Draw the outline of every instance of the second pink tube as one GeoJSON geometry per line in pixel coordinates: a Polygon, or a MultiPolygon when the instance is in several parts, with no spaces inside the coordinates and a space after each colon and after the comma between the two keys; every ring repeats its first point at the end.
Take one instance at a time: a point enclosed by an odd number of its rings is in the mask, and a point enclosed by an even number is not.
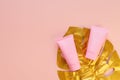
{"type": "Polygon", "coordinates": [[[87,58],[94,60],[97,58],[100,52],[100,51],[106,40],[108,33],[107,29],[103,28],[104,27],[92,26],[90,30],[90,34],[87,48],[86,57],[87,58]]]}

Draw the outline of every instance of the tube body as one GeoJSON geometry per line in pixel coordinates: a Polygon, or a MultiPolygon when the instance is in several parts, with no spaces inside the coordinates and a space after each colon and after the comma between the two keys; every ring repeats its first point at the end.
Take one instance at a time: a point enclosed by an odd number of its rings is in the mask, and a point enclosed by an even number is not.
{"type": "Polygon", "coordinates": [[[70,69],[70,71],[75,71],[79,69],[80,69],[80,65],[77,53],[74,41],[73,35],[68,35],[70,36],[65,37],[62,39],[58,41],[57,42],[57,43],[60,48],[61,49],[63,58],[65,59],[70,69]]]}
{"type": "Polygon", "coordinates": [[[106,40],[108,33],[107,29],[106,29],[102,27],[92,26],[90,32],[90,34],[88,42],[86,54],[86,58],[88,58],[94,60],[97,58],[100,52],[100,51],[106,40]]]}

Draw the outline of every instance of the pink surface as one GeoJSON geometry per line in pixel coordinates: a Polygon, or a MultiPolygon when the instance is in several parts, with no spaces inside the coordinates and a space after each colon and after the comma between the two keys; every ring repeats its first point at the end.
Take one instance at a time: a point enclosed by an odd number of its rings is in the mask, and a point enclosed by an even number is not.
{"type": "Polygon", "coordinates": [[[60,48],[61,49],[63,58],[65,59],[70,69],[70,71],[75,71],[79,69],[80,69],[80,65],[77,53],[75,44],[73,35],[69,35],[67,36],[62,39],[58,41],[57,42],[57,43],[60,48]]]}
{"type": "Polygon", "coordinates": [[[87,47],[86,58],[92,59],[93,60],[97,59],[98,55],[99,55],[100,51],[102,48],[103,47],[108,35],[108,30],[102,27],[94,26],[93,25],[90,29],[90,34],[88,43],[87,47]]]}
{"type": "Polygon", "coordinates": [[[56,38],[58,38],[62,36],[67,30],[70,25],[79,26],[86,25],[84,26],[99,25],[103,26],[109,29],[109,38],[112,42],[119,53],[120,53],[120,38],[118,34],[120,33],[120,0],[68,0],[0,0],[0,80],[58,80],[57,74],[56,57],[56,38]]]}

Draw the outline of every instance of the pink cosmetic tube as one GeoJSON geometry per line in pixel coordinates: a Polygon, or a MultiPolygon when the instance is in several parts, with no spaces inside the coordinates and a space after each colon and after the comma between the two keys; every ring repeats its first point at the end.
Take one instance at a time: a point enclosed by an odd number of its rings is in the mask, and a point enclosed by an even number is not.
{"type": "Polygon", "coordinates": [[[61,49],[63,58],[65,59],[70,69],[70,71],[75,71],[80,69],[80,65],[77,53],[74,41],[73,35],[67,35],[69,36],[65,37],[62,39],[58,41],[57,42],[57,43],[60,48],[61,49]]]}
{"type": "Polygon", "coordinates": [[[86,54],[86,58],[92,59],[93,60],[97,59],[98,55],[99,55],[100,51],[106,40],[108,33],[107,29],[106,29],[102,27],[92,26],[91,29],[88,43],[86,54]]]}

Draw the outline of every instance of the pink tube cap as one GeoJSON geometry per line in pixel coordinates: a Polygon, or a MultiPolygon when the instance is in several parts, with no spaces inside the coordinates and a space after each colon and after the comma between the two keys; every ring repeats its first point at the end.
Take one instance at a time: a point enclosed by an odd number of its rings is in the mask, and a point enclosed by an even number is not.
{"type": "Polygon", "coordinates": [[[86,57],[87,58],[94,60],[97,58],[100,52],[100,51],[106,40],[108,33],[107,29],[106,29],[102,27],[92,26],[91,29],[89,39],[87,48],[86,57]]]}
{"type": "Polygon", "coordinates": [[[57,43],[60,48],[62,52],[62,55],[65,59],[70,69],[70,71],[75,71],[79,69],[80,69],[80,65],[77,53],[74,41],[73,35],[68,35],[70,36],[65,37],[62,39],[58,41],[57,42],[57,43]]]}

